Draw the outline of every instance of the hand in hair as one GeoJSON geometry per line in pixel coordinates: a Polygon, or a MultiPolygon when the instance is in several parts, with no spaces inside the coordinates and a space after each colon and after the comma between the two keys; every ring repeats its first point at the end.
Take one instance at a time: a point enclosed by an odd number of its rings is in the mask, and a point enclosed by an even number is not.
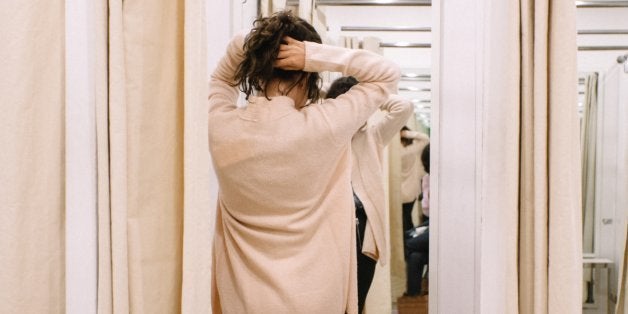
{"type": "Polygon", "coordinates": [[[276,60],[274,64],[275,67],[285,70],[302,70],[305,65],[305,44],[288,36],[284,37],[285,44],[281,44],[279,52],[276,60]]]}

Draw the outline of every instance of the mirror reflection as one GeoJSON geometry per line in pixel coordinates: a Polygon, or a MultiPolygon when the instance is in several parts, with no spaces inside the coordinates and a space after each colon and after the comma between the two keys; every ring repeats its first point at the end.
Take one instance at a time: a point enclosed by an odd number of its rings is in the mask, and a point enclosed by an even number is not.
{"type": "MultiPolygon", "coordinates": [[[[337,45],[357,49],[368,49],[395,61],[401,67],[402,75],[397,94],[411,104],[413,113],[406,120],[386,148],[384,161],[385,177],[382,183],[386,188],[390,258],[384,263],[378,263],[372,283],[368,288],[368,278],[358,271],[359,291],[368,290],[363,313],[426,313],[428,308],[429,247],[429,143],[431,108],[431,7],[427,5],[397,5],[392,1],[385,5],[368,6],[347,4],[323,5],[328,2],[320,1],[316,11],[318,20],[324,21],[327,40],[337,45]]],[[[368,121],[374,125],[384,114],[380,113],[368,121]]],[[[358,257],[358,270],[362,267],[358,257]]]]}
{"type": "Polygon", "coordinates": [[[580,5],[577,10],[578,54],[578,109],[581,120],[582,188],[583,246],[583,313],[624,313],[624,298],[626,286],[625,272],[626,266],[626,217],[628,213],[628,187],[622,178],[628,177],[628,92],[628,67],[625,62],[628,51],[628,8],[624,6],[608,7],[597,7],[592,5],[580,5]]]}

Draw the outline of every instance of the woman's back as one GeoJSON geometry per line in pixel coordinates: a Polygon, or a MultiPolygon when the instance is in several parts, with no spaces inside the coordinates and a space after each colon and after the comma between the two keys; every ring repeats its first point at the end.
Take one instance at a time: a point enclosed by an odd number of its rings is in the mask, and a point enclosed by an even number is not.
{"type": "Polygon", "coordinates": [[[224,115],[211,126],[210,146],[224,201],[230,204],[241,204],[255,202],[257,216],[260,212],[269,213],[283,210],[282,214],[290,214],[301,208],[310,208],[325,196],[325,191],[335,179],[338,171],[337,166],[346,152],[347,146],[334,145],[330,128],[324,121],[315,115],[308,115],[307,108],[297,111],[292,100],[286,97],[276,97],[269,101],[263,97],[254,97],[246,109],[240,109],[224,115]],[[229,187],[234,190],[225,191],[229,187]]]}
{"type": "MultiPolygon", "coordinates": [[[[219,192],[213,255],[213,313],[356,313],[357,304],[354,238],[353,205],[350,180],[350,141],[353,134],[395,89],[400,70],[391,62],[371,53],[287,39],[288,44],[282,44],[282,52],[295,48],[305,59],[296,72],[285,74],[296,79],[296,85],[286,81],[268,83],[259,97],[250,96],[246,109],[237,108],[236,69],[261,63],[252,61],[258,54],[247,54],[245,47],[254,46],[255,40],[245,42],[242,37],[235,37],[210,80],[209,143],[215,170],[219,181],[219,192]],[[303,101],[303,94],[293,93],[292,97],[278,96],[277,91],[289,95],[295,86],[310,86],[312,74],[321,71],[336,71],[355,76],[362,82],[346,95],[302,108],[295,100],[303,101]],[[268,86],[275,88],[270,95],[268,86]]],[[[285,15],[274,17],[283,25],[291,23],[285,15]]],[[[257,82],[247,77],[246,92],[257,82]]],[[[274,34],[267,30],[257,30],[253,35],[274,34]]]]}
{"type": "Polygon", "coordinates": [[[237,283],[239,293],[230,296],[233,313],[339,313],[346,307],[352,266],[351,252],[353,217],[350,209],[352,205],[350,181],[350,147],[334,145],[329,128],[319,120],[295,109],[293,103],[286,97],[275,98],[270,101],[258,96],[245,110],[237,110],[222,116],[220,123],[214,123],[210,146],[220,186],[219,199],[221,211],[220,225],[216,232],[230,238],[216,241],[216,250],[242,253],[217,256],[217,281],[237,283]]]}

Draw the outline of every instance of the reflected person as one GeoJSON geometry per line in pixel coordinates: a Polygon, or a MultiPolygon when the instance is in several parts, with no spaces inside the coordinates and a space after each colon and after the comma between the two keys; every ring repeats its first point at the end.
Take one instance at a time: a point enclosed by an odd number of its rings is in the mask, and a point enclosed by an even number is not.
{"type": "Polygon", "coordinates": [[[430,146],[429,144],[422,150],[421,159],[424,168],[427,173],[422,179],[423,185],[423,197],[422,202],[423,212],[427,217],[411,234],[410,238],[406,241],[406,249],[408,256],[406,263],[407,287],[405,295],[410,296],[416,296],[421,295],[423,289],[421,285],[424,267],[428,264],[429,260],[429,174],[430,170],[429,166],[430,146]]]}
{"type": "Polygon", "coordinates": [[[402,145],[401,150],[401,186],[402,208],[402,219],[404,251],[404,255],[407,259],[407,252],[405,249],[406,239],[405,232],[414,228],[412,217],[412,212],[420,190],[421,176],[421,163],[419,160],[419,156],[424,147],[429,143],[429,137],[422,133],[413,131],[405,125],[400,131],[400,140],[402,145]]]}
{"type": "MultiPolygon", "coordinates": [[[[397,95],[391,95],[388,100],[381,105],[380,109],[387,114],[374,123],[365,123],[353,136],[351,140],[352,158],[352,183],[355,206],[357,240],[356,245],[357,251],[358,313],[362,313],[367,295],[373,279],[377,260],[384,264],[387,259],[387,228],[385,224],[387,208],[383,183],[384,178],[382,169],[384,148],[397,133],[400,127],[406,123],[414,110],[411,102],[397,95]]],[[[337,78],[331,85],[326,95],[326,99],[339,99],[359,82],[353,76],[337,78]]]]}

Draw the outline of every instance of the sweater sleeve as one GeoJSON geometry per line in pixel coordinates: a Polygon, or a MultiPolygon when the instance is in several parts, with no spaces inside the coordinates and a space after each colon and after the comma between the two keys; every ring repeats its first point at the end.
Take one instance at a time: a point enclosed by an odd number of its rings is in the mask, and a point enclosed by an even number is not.
{"type": "Polygon", "coordinates": [[[396,92],[398,81],[400,77],[399,67],[393,62],[377,54],[364,50],[354,50],[309,42],[305,42],[306,56],[304,71],[311,72],[331,71],[341,72],[345,75],[354,77],[360,82],[347,92],[334,99],[326,99],[322,103],[304,108],[309,113],[321,114],[331,129],[335,144],[340,145],[351,139],[353,135],[386,99],[392,93],[396,92]]]}
{"type": "Polygon", "coordinates": [[[244,58],[243,48],[245,35],[246,33],[240,32],[233,37],[228,45],[226,53],[222,58],[210,78],[208,99],[209,103],[209,114],[233,110],[237,108],[236,106],[239,92],[235,84],[234,76],[237,68],[244,58]]]}
{"type": "Polygon", "coordinates": [[[412,103],[403,97],[396,95],[390,95],[389,99],[379,108],[388,112],[378,123],[373,126],[375,133],[380,144],[385,145],[395,136],[406,123],[412,114],[413,110],[412,103]]]}
{"type": "Polygon", "coordinates": [[[420,132],[414,131],[406,131],[406,137],[411,139],[416,140],[422,143],[425,142],[426,144],[429,140],[429,137],[426,135],[420,132]]]}

